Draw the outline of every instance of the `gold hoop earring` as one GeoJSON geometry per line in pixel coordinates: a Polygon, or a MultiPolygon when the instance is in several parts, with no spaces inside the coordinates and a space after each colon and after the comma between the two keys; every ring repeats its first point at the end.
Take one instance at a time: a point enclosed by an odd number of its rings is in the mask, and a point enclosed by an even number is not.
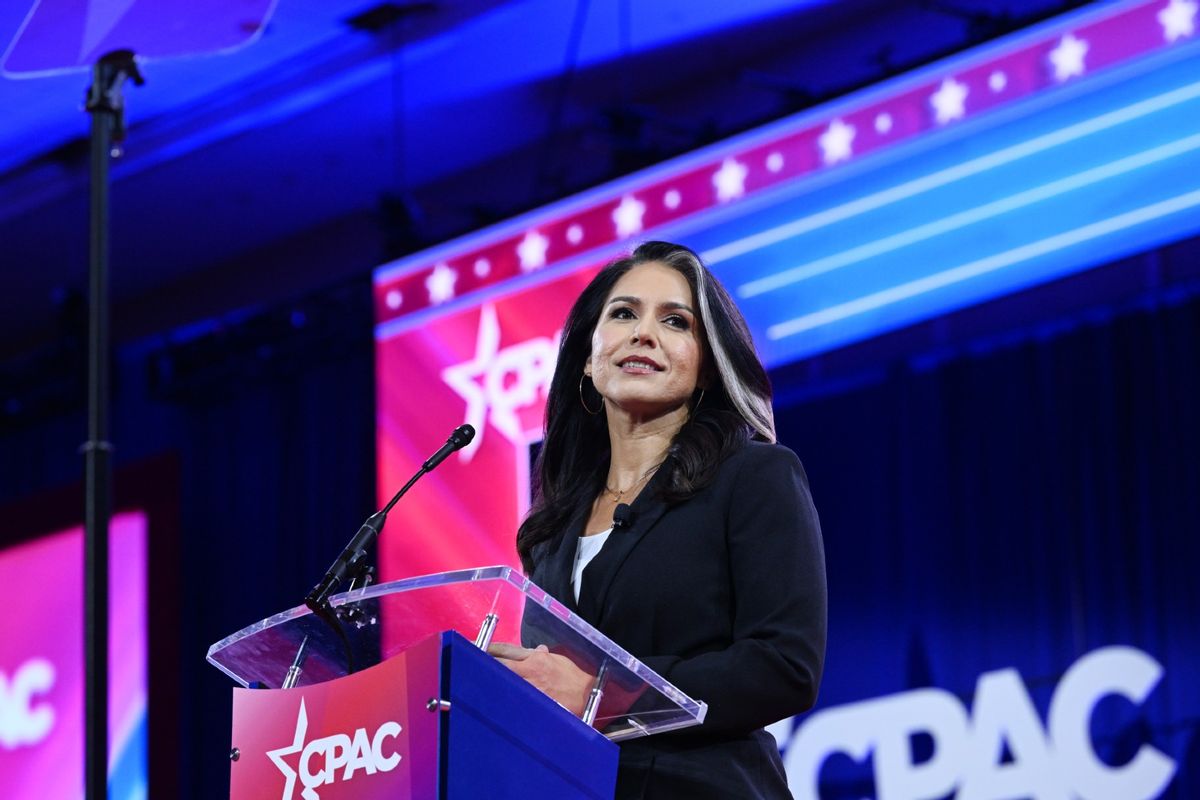
{"type": "Polygon", "coordinates": [[[600,407],[594,411],[587,406],[584,398],[583,389],[583,380],[589,376],[586,373],[581,376],[579,384],[579,395],[581,404],[589,415],[598,415],[603,408],[603,399],[602,397],[600,407]]]}

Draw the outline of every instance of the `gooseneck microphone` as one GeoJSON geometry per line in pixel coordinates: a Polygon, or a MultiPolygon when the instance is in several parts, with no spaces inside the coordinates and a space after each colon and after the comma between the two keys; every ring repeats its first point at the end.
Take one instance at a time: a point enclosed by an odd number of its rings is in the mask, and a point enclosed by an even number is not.
{"type": "Polygon", "coordinates": [[[464,424],[453,431],[445,444],[425,462],[417,472],[391,499],[384,508],[370,516],[363,524],[325,574],[323,578],[305,598],[305,605],[319,615],[329,614],[328,598],[333,589],[349,575],[355,573],[362,565],[367,556],[367,549],[378,536],[385,524],[388,512],[419,478],[436,467],[451,454],[471,443],[476,431],[470,424],[464,424]]]}

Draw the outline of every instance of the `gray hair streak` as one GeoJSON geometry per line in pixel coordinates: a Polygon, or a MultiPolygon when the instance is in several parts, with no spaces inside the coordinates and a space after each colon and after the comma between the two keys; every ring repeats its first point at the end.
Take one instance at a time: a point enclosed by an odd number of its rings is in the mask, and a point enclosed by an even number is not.
{"type": "MultiPolygon", "coordinates": [[[[726,346],[714,326],[705,324],[705,332],[718,374],[727,395],[740,416],[759,434],[769,442],[777,442],[771,399],[754,391],[739,380],[726,346]]],[[[703,263],[690,251],[679,249],[664,260],[672,267],[695,276],[697,304],[702,323],[714,319],[714,312],[709,303],[709,273],[703,263]]]]}

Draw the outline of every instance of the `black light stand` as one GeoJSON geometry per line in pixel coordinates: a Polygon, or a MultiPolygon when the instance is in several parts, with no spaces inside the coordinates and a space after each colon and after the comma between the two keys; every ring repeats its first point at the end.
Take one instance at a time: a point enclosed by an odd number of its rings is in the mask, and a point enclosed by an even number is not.
{"type": "Polygon", "coordinates": [[[108,159],[114,155],[114,143],[122,141],[125,135],[123,85],[128,78],[140,86],[143,82],[131,51],[123,50],[106,54],[93,68],[93,83],[87,94],[86,111],[92,115],[91,136],[88,401],[88,439],[81,449],[85,458],[85,581],[84,602],[85,672],[85,797],[89,800],[102,800],[107,797],[108,705],[108,538],[111,513],[111,444],[108,440],[109,363],[108,274],[109,227],[108,220],[109,182],[108,159]]]}

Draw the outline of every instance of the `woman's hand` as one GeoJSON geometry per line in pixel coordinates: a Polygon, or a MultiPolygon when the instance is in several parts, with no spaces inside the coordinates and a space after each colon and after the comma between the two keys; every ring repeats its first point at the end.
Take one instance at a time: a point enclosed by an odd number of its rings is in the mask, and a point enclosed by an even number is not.
{"type": "Polygon", "coordinates": [[[578,667],[567,657],[551,653],[545,645],[530,649],[507,643],[492,643],[487,650],[504,665],[565,708],[577,717],[581,715],[595,678],[578,667]]]}

